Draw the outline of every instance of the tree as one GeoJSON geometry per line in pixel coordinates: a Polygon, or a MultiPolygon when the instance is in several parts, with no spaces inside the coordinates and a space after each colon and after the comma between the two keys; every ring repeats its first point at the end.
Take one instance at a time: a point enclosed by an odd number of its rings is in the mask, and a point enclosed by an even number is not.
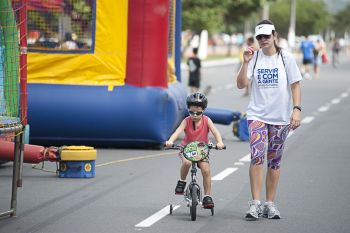
{"type": "Polygon", "coordinates": [[[202,29],[206,29],[210,32],[224,31],[228,33],[231,33],[235,31],[243,31],[245,21],[249,19],[251,15],[256,13],[267,0],[199,0],[183,0],[183,29],[190,29],[198,32],[202,30],[202,29]]]}
{"type": "Polygon", "coordinates": [[[235,31],[238,29],[239,31],[243,31],[245,21],[249,19],[251,15],[255,13],[260,9],[262,5],[262,1],[260,0],[242,0],[240,1],[230,1],[226,2],[225,12],[224,17],[224,22],[226,31],[230,33],[231,32],[235,31]]]}
{"type": "Polygon", "coordinates": [[[194,0],[184,0],[182,4],[182,8],[183,10],[182,15],[183,19],[182,20],[183,24],[182,27],[184,30],[189,29],[198,33],[199,32],[204,29],[208,30],[210,32],[219,31],[222,29],[224,6],[225,6],[224,2],[228,0],[200,0],[202,1],[194,0]]]}
{"type": "MultiPolygon", "coordinates": [[[[328,26],[331,21],[331,17],[328,11],[325,3],[321,0],[297,0],[296,15],[296,34],[301,35],[318,34],[324,32],[328,26]]],[[[290,1],[282,1],[280,0],[271,6],[270,14],[270,18],[274,23],[278,31],[283,37],[287,37],[288,33],[289,24],[290,16],[290,1]]]]}
{"type": "Polygon", "coordinates": [[[349,32],[350,30],[350,3],[346,8],[340,11],[334,15],[334,19],[332,23],[332,28],[335,32],[337,37],[341,37],[343,36],[345,32],[349,32]]]}

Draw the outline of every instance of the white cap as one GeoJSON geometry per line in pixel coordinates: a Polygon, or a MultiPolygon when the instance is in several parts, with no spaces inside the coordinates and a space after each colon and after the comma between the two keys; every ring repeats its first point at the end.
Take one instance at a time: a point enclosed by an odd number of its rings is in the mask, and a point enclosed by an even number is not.
{"type": "Polygon", "coordinates": [[[257,25],[255,28],[255,37],[259,35],[271,35],[273,30],[275,30],[275,29],[274,25],[270,24],[260,24],[262,25],[257,25]]]}

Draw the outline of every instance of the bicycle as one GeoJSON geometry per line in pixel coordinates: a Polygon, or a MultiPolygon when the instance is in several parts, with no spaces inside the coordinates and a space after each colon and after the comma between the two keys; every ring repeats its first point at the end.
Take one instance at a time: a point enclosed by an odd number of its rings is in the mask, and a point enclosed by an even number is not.
{"type": "MultiPolygon", "coordinates": [[[[194,221],[196,220],[197,212],[197,206],[198,204],[202,205],[202,190],[200,186],[197,182],[196,176],[197,172],[197,163],[205,159],[209,156],[210,149],[218,149],[215,145],[215,148],[211,143],[207,144],[203,142],[195,141],[184,146],[175,144],[170,148],[165,147],[165,149],[171,149],[180,150],[183,156],[188,160],[192,162],[191,173],[191,180],[184,193],[184,200],[176,204],[177,205],[186,200],[187,206],[190,210],[191,220],[194,221]]],[[[173,212],[173,206],[174,205],[170,204],[170,216],[173,212]]],[[[212,217],[214,214],[214,207],[210,208],[212,217]]],[[[226,150],[226,147],[222,148],[226,150]]]]}

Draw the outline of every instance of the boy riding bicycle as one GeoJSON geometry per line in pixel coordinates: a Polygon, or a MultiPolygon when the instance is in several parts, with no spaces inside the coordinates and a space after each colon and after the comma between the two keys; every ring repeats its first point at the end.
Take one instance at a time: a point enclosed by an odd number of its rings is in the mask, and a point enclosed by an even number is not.
{"type": "MultiPolygon", "coordinates": [[[[217,143],[217,149],[223,149],[224,147],[220,133],[214,125],[211,119],[203,114],[203,113],[207,106],[208,101],[205,95],[201,93],[197,92],[192,94],[188,96],[186,100],[189,116],[184,119],[179,126],[171,136],[165,144],[167,147],[171,147],[182,132],[185,132],[185,136],[181,144],[184,146],[189,143],[195,141],[199,141],[204,142],[208,144],[209,140],[208,135],[210,131],[214,136],[217,143]]],[[[211,190],[211,175],[209,163],[209,159],[208,158],[198,162],[198,166],[201,170],[203,178],[204,194],[203,201],[202,203],[204,208],[213,208],[214,206],[213,200],[210,196],[211,190]]],[[[192,163],[184,158],[180,153],[182,164],[180,171],[180,180],[178,180],[175,190],[175,194],[179,195],[183,195],[186,185],[186,178],[192,163]]]]}

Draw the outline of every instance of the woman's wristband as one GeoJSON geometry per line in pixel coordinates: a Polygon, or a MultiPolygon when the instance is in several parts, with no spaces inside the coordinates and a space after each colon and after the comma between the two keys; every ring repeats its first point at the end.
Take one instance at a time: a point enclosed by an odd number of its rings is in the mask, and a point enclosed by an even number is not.
{"type": "Polygon", "coordinates": [[[298,109],[299,111],[303,111],[302,110],[301,106],[294,106],[293,109],[298,109]]]}

